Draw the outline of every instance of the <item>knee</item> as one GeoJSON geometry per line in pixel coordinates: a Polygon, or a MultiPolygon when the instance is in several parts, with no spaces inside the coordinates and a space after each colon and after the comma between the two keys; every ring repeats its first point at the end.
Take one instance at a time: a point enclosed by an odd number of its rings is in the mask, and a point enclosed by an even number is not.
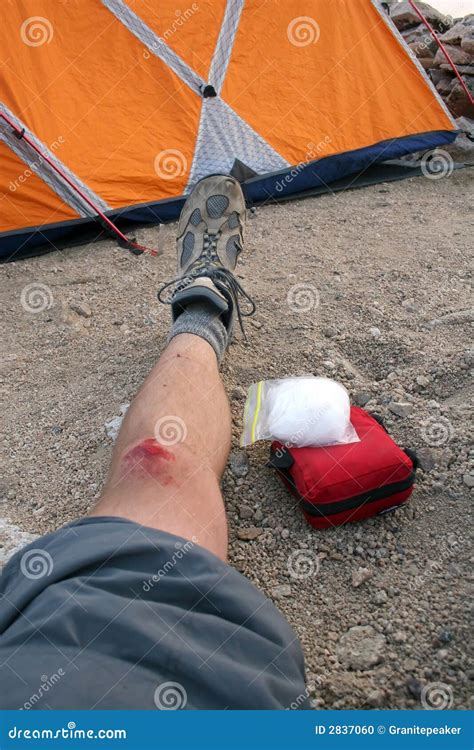
{"type": "Polygon", "coordinates": [[[124,450],[121,459],[121,478],[136,481],[153,480],[163,486],[179,486],[190,478],[193,474],[198,473],[205,468],[201,465],[188,447],[183,443],[178,443],[170,446],[161,444],[154,438],[146,438],[124,450]]]}

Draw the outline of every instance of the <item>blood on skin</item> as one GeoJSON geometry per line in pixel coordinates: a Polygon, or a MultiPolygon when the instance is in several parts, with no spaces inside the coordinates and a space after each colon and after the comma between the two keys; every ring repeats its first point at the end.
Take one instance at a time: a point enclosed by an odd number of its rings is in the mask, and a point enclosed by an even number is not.
{"type": "Polygon", "coordinates": [[[131,475],[138,473],[149,476],[157,480],[160,484],[165,485],[173,484],[174,480],[169,470],[169,463],[176,460],[175,455],[163,447],[153,437],[140,442],[126,453],[123,460],[126,474],[131,475]]]}

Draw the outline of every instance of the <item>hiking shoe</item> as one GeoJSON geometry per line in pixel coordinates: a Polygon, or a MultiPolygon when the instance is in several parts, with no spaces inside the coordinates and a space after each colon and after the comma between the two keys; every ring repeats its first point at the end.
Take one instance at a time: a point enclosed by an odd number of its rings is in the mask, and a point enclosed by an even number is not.
{"type": "Polygon", "coordinates": [[[243,248],[243,235],[246,209],[244,197],[239,183],[232,177],[225,175],[213,175],[204,178],[197,183],[185,203],[179,220],[177,246],[178,252],[178,277],[164,285],[158,292],[158,300],[171,305],[174,321],[189,303],[205,300],[215,307],[228,331],[231,331],[236,313],[242,330],[242,317],[255,313],[255,305],[234,276],[238,258],[243,248]],[[239,302],[239,294],[249,303],[249,310],[242,312],[239,302]]]}

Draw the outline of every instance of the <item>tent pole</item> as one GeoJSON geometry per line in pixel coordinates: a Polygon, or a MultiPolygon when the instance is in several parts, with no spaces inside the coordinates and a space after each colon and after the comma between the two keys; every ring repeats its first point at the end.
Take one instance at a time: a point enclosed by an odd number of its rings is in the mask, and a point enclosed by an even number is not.
{"type": "Polygon", "coordinates": [[[125,247],[129,249],[136,254],[148,253],[154,256],[158,254],[157,250],[150,249],[140,245],[127,238],[119,229],[87,196],[47,155],[43,153],[29,137],[25,133],[25,129],[19,127],[4,113],[0,112],[0,118],[4,120],[13,131],[15,136],[20,140],[23,140],[62,178],[89,206],[100,219],[103,225],[115,235],[120,246],[125,247]]]}
{"type": "Polygon", "coordinates": [[[471,104],[474,104],[474,99],[470,92],[468,87],[458,70],[457,67],[449,54],[445,46],[439,38],[431,25],[423,13],[415,4],[414,0],[409,0],[409,3],[423,23],[427,28],[448,61],[465,92],[471,104]]]}

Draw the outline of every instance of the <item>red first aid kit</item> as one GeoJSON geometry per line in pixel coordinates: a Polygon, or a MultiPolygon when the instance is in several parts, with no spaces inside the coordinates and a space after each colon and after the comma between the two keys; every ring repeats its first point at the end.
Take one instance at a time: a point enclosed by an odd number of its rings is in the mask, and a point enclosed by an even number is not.
{"type": "Polygon", "coordinates": [[[288,447],[277,441],[272,442],[270,465],[277,470],[285,484],[300,501],[305,517],[311,525],[317,528],[325,528],[368,518],[375,515],[388,512],[405,503],[413,491],[417,462],[416,455],[410,450],[400,448],[389,435],[380,421],[359,407],[352,406],[350,419],[361,442],[320,447],[288,447]]]}

